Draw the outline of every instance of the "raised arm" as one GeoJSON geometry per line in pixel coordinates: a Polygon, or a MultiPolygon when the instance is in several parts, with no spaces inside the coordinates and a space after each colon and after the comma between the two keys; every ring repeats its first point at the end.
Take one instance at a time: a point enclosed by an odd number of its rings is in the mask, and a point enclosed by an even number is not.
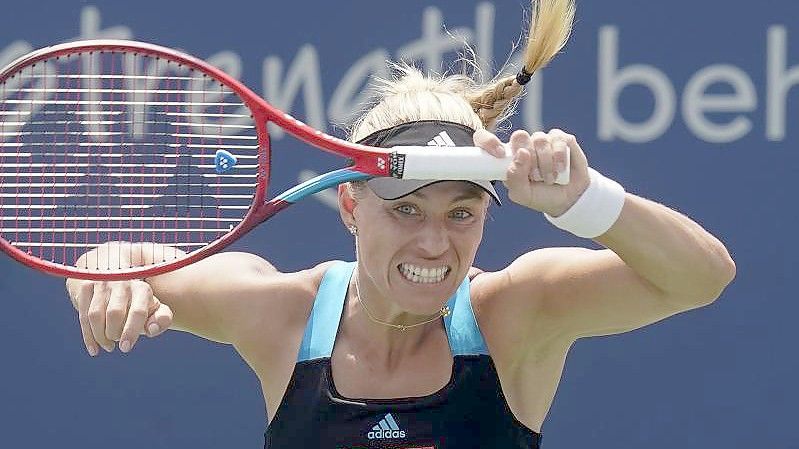
{"type": "MultiPolygon", "coordinates": [[[[735,275],[735,265],[723,244],[699,225],[685,216],[664,206],[628,193],[617,192],[621,210],[611,227],[593,239],[609,249],[555,248],[534,251],[522,256],[506,268],[485,278],[486,290],[504,298],[493,305],[486,304],[488,319],[504,322],[514,329],[532,329],[537,321],[545,320],[553,333],[567,339],[623,332],[641,327],[682,311],[699,307],[715,300],[735,275]]],[[[585,156],[574,136],[555,130],[548,134],[516,132],[510,144],[518,156],[509,174],[508,188],[511,198],[523,205],[555,217],[565,214],[586,191],[590,179],[585,156]],[[572,182],[570,186],[553,185],[552,178],[558,163],[565,160],[565,151],[571,152],[572,182]]],[[[495,144],[492,136],[483,134],[475,139],[484,145],[495,144]]]]}

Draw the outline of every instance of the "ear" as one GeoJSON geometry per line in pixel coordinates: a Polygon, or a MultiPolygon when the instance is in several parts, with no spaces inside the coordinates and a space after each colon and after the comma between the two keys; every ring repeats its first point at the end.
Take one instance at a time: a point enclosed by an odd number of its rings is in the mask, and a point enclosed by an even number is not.
{"type": "Polygon", "coordinates": [[[345,227],[355,224],[354,211],[357,203],[352,194],[352,191],[348,184],[340,184],[338,187],[338,199],[340,216],[345,227]]]}

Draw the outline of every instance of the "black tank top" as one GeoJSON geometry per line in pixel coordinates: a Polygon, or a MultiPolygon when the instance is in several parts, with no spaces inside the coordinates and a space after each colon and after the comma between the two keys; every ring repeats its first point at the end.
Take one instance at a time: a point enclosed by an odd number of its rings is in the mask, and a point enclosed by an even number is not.
{"type": "Polygon", "coordinates": [[[352,449],[374,448],[401,449],[527,449],[540,447],[541,435],[523,425],[513,416],[502,393],[496,370],[478,327],[471,308],[468,277],[448,303],[452,313],[443,319],[454,360],[451,379],[441,390],[429,396],[391,399],[363,399],[345,398],[337,392],[332,377],[330,359],[348,287],[355,263],[338,263],[328,269],[319,288],[299,352],[298,360],[283,399],[265,433],[265,448],[352,449]]]}

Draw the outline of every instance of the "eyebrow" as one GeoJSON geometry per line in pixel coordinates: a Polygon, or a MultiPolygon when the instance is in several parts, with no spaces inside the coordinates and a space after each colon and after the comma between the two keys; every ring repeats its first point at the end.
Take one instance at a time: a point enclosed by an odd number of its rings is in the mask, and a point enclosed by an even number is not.
{"type": "MultiPolygon", "coordinates": [[[[475,189],[473,190],[470,189],[470,191],[459,195],[452,199],[451,203],[467,200],[481,200],[483,197],[482,190],[475,189]]],[[[424,194],[418,191],[415,191],[408,196],[415,196],[421,199],[427,199],[428,197],[424,194]]]]}

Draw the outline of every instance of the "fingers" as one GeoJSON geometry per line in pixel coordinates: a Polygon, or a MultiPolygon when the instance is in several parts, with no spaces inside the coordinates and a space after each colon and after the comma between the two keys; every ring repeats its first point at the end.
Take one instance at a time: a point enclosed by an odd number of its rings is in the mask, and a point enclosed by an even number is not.
{"type": "Polygon", "coordinates": [[[95,341],[108,352],[112,352],[114,348],[114,342],[107,337],[106,332],[106,317],[107,307],[110,299],[111,289],[107,282],[94,282],[93,293],[87,313],[92,335],[95,341]]]}
{"type": "Polygon", "coordinates": [[[475,145],[483,149],[494,156],[502,158],[506,156],[506,149],[501,140],[492,133],[484,129],[479,129],[474,133],[473,138],[475,145]]]}
{"type": "MultiPolygon", "coordinates": [[[[559,180],[559,174],[566,173],[570,164],[571,157],[575,157],[578,163],[587,166],[584,153],[577,142],[575,137],[558,129],[554,129],[548,133],[536,132],[531,135],[523,130],[517,130],[511,136],[509,143],[510,151],[514,158],[519,150],[526,150],[530,153],[531,165],[529,175],[529,179],[534,182],[541,182],[551,186],[559,180]]],[[[507,150],[498,137],[484,128],[475,132],[473,137],[475,145],[497,157],[505,157],[507,150]]]]}
{"type": "Polygon", "coordinates": [[[547,134],[540,132],[536,132],[532,137],[533,143],[533,147],[536,153],[540,180],[549,185],[553,185],[558,173],[555,168],[555,156],[557,139],[547,134]]]}
{"type": "Polygon", "coordinates": [[[529,159],[529,166],[525,174],[528,178],[528,183],[532,180],[537,181],[541,181],[539,169],[538,168],[537,155],[533,147],[531,135],[522,130],[517,130],[510,136],[509,144],[515,157],[520,150],[525,153],[521,160],[527,165],[529,159]]]}
{"type": "Polygon", "coordinates": [[[94,284],[90,282],[84,282],[75,290],[70,292],[73,297],[75,303],[78,311],[82,337],[88,353],[93,357],[99,353],[99,348],[93,336],[92,330],[88,315],[88,312],[94,290],[94,284]]]}
{"type": "Polygon", "coordinates": [[[529,190],[530,186],[530,173],[533,166],[533,157],[531,152],[525,148],[517,148],[515,152],[513,161],[507,173],[505,184],[508,190],[508,194],[511,200],[515,202],[525,202],[521,196],[529,190]]]}
{"type": "Polygon", "coordinates": [[[110,284],[110,295],[106,312],[106,328],[105,330],[106,338],[112,342],[119,341],[128,315],[128,309],[131,297],[131,291],[130,284],[126,282],[116,282],[110,284]]]}
{"type": "Polygon", "coordinates": [[[511,147],[514,152],[522,150],[527,150],[530,154],[531,164],[530,162],[529,180],[535,182],[542,182],[548,185],[554,184],[558,174],[556,159],[556,154],[561,153],[558,157],[562,160],[567,159],[563,151],[568,151],[568,147],[551,136],[542,132],[536,132],[531,135],[525,131],[520,130],[513,133],[510,140],[511,147]]]}
{"type": "Polygon", "coordinates": [[[565,132],[559,129],[553,129],[550,133],[553,137],[564,140],[569,150],[569,154],[571,159],[571,163],[577,167],[587,167],[588,163],[585,154],[574,135],[565,132]]]}
{"type": "Polygon", "coordinates": [[[130,305],[128,309],[124,326],[119,339],[119,347],[122,352],[126,353],[130,351],[136,343],[140,335],[145,332],[145,325],[149,315],[153,304],[157,302],[149,285],[143,282],[136,282],[131,284],[130,289],[130,305]]]}
{"type": "Polygon", "coordinates": [[[68,285],[68,291],[78,311],[82,337],[88,353],[93,357],[99,353],[99,346],[111,353],[115,345],[115,341],[119,341],[120,350],[127,353],[132,349],[142,333],[152,337],[159,335],[168,329],[172,325],[173,315],[171,309],[153,296],[152,290],[146,282],[140,281],[118,282],[92,282],[72,280],[68,285]]]}
{"type": "Polygon", "coordinates": [[[533,149],[534,163],[530,177],[534,182],[542,182],[548,185],[552,185],[558,182],[559,174],[566,173],[570,163],[571,154],[575,152],[572,146],[576,147],[584,161],[584,156],[576,141],[575,137],[555,128],[548,133],[539,132],[533,133],[530,137],[530,145],[533,149]]]}

